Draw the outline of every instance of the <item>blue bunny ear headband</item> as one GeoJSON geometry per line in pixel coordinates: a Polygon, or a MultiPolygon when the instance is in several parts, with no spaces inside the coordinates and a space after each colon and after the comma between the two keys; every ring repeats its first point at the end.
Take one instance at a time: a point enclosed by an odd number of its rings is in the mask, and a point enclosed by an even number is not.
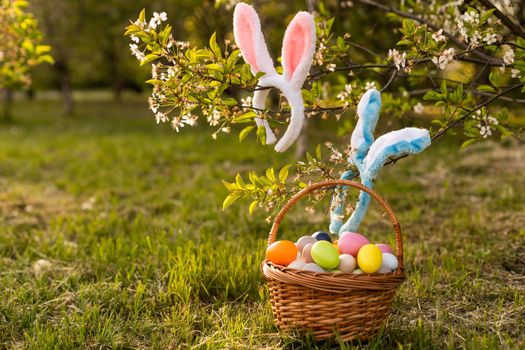
{"type": "MultiPolygon", "coordinates": [[[[412,127],[396,130],[383,135],[374,141],[373,132],[377,123],[381,106],[381,95],[376,89],[369,89],[362,97],[357,107],[358,121],[351,137],[351,147],[350,156],[348,160],[349,164],[357,168],[357,173],[353,170],[347,170],[341,175],[341,179],[350,179],[359,175],[363,184],[371,189],[379,171],[389,159],[405,155],[419,153],[429,146],[431,142],[428,130],[412,127]]],[[[337,188],[333,196],[330,211],[330,232],[340,234],[345,231],[357,231],[368,209],[370,202],[370,195],[365,192],[361,192],[355,209],[350,218],[343,224],[344,203],[346,198],[347,188],[343,186],[337,188]]]]}

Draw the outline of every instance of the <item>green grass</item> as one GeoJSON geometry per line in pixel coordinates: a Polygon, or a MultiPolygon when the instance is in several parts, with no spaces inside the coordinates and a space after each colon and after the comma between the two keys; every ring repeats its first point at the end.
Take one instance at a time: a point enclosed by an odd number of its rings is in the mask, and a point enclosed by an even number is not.
{"type": "MultiPolygon", "coordinates": [[[[180,134],[154,124],[142,103],[131,101],[125,104],[87,101],[78,105],[75,118],[60,117],[60,107],[50,101],[16,105],[16,123],[0,125],[0,348],[62,349],[67,348],[316,348],[312,340],[280,333],[274,326],[266,288],[259,266],[264,254],[267,231],[266,212],[249,217],[246,206],[233,206],[224,213],[219,209],[226,193],[219,179],[232,179],[235,173],[280,164],[287,159],[249,141],[240,145],[232,136],[215,142],[202,129],[186,130],[180,134]]],[[[320,343],[317,347],[412,348],[519,348],[525,346],[525,147],[512,144],[502,146],[486,143],[460,152],[450,139],[434,145],[426,154],[401,161],[384,171],[376,189],[389,201],[403,226],[408,281],[397,292],[391,316],[382,335],[367,344],[320,343]]],[[[319,207],[316,216],[301,215],[300,208],[287,217],[282,237],[294,238],[327,226],[326,209],[319,207]]],[[[386,222],[376,209],[371,211],[361,231],[376,241],[393,241],[386,222]]]]}

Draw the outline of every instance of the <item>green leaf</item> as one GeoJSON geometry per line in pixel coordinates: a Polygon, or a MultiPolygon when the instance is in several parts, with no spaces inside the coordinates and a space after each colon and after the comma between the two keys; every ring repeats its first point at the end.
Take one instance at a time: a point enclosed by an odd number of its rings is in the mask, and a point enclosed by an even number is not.
{"type": "Polygon", "coordinates": [[[222,101],[223,106],[224,105],[229,106],[233,106],[237,105],[238,101],[233,98],[227,98],[222,101]]]}
{"type": "Polygon", "coordinates": [[[266,177],[273,182],[277,182],[277,180],[275,176],[275,171],[273,167],[266,169],[266,177]]]}
{"type": "Polygon", "coordinates": [[[423,96],[423,100],[441,100],[441,94],[435,91],[429,91],[423,96]]]}
{"type": "Polygon", "coordinates": [[[214,32],[210,38],[209,41],[210,48],[211,50],[217,58],[221,58],[221,51],[219,45],[217,44],[216,37],[216,32],[214,32]]]}
{"type": "Polygon", "coordinates": [[[256,134],[257,136],[257,138],[262,144],[266,144],[266,130],[264,126],[265,125],[262,125],[258,126],[256,134]]]}
{"type": "Polygon", "coordinates": [[[290,164],[286,164],[288,165],[283,166],[279,172],[278,177],[280,181],[283,185],[288,177],[289,172],[290,164]]]}
{"type": "Polygon", "coordinates": [[[239,172],[236,176],[235,180],[238,187],[242,189],[243,188],[245,187],[245,184],[239,172]]]}
{"type": "Polygon", "coordinates": [[[255,210],[256,206],[260,203],[256,200],[254,200],[254,202],[253,200],[249,206],[249,214],[252,215],[254,210],[255,210]]]}
{"type": "Polygon", "coordinates": [[[155,60],[158,59],[158,56],[154,54],[149,54],[145,56],[144,61],[143,59],[140,63],[140,66],[142,66],[155,60]]]}
{"type": "Polygon", "coordinates": [[[488,85],[479,85],[477,88],[478,91],[493,92],[495,92],[495,90],[492,86],[488,85]]]}
{"type": "Polygon", "coordinates": [[[238,50],[234,50],[229,56],[226,62],[226,66],[228,70],[232,70],[237,62],[239,58],[239,55],[240,51],[238,50]]]}
{"type": "Polygon", "coordinates": [[[442,80],[440,88],[442,96],[445,96],[446,97],[448,93],[446,82],[446,80],[442,80]]]}
{"type": "Polygon", "coordinates": [[[255,127],[256,126],[249,126],[245,128],[239,133],[239,142],[243,141],[255,127]]]}
{"type": "Polygon", "coordinates": [[[478,141],[480,140],[478,139],[470,139],[462,143],[460,148],[463,149],[473,144],[478,141]]]}
{"type": "Polygon", "coordinates": [[[492,84],[494,86],[497,88],[498,88],[501,86],[500,73],[496,71],[494,71],[489,74],[489,80],[492,84]]]}
{"type": "Polygon", "coordinates": [[[209,69],[218,71],[222,73],[224,72],[224,67],[216,63],[210,63],[212,64],[207,64],[206,67],[207,68],[209,69]]]}
{"type": "Polygon", "coordinates": [[[242,123],[251,122],[256,115],[257,114],[253,111],[249,111],[239,116],[234,118],[232,121],[233,124],[242,123]]]}
{"type": "Polygon", "coordinates": [[[145,8],[143,8],[140,13],[139,16],[139,21],[144,22],[145,22],[145,8]]]}
{"type": "Polygon", "coordinates": [[[230,206],[243,195],[239,192],[233,192],[226,197],[223,202],[223,210],[227,209],[230,206]]]}
{"type": "Polygon", "coordinates": [[[319,143],[316,147],[316,154],[315,152],[317,159],[321,160],[322,158],[321,150],[321,146],[319,143]]]}
{"type": "Polygon", "coordinates": [[[236,183],[228,183],[227,181],[223,180],[221,180],[223,184],[228,190],[228,191],[232,192],[233,191],[238,190],[236,183]]]}

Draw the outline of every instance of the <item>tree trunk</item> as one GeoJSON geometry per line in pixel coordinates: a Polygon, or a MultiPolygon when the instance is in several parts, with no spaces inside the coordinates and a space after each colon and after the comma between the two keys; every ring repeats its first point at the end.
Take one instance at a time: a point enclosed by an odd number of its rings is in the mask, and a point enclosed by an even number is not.
{"type": "Polygon", "coordinates": [[[71,87],[70,75],[69,68],[66,62],[62,60],[57,60],[55,64],[55,68],[57,73],[59,77],[60,88],[62,93],[64,106],[64,110],[65,114],[69,116],[73,113],[74,107],[74,102],[71,87]]]}
{"type": "Polygon", "coordinates": [[[10,122],[13,120],[12,117],[13,96],[13,91],[9,89],[6,89],[2,91],[4,92],[3,101],[4,106],[3,107],[3,113],[2,111],[3,116],[3,120],[6,122],[10,122]]]}

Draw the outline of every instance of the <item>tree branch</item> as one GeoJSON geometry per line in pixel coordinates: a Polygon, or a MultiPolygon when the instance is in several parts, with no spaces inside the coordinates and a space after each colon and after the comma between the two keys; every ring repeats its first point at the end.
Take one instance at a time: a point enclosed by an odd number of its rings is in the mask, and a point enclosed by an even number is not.
{"type": "MultiPolygon", "coordinates": [[[[411,13],[404,12],[397,9],[372,0],[356,0],[357,2],[371,6],[379,9],[383,11],[390,12],[402,17],[412,19],[416,21],[421,24],[426,24],[430,28],[436,31],[442,29],[425,19],[415,15],[411,13]]],[[[470,51],[475,54],[484,60],[486,60],[482,62],[488,61],[492,66],[492,63],[496,63],[496,65],[500,65],[503,63],[499,60],[495,60],[488,55],[476,49],[470,51]]],[[[466,44],[461,41],[456,37],[450,33],[443,30],[443,34],[457,45],[466,50],[468,48],[466,44]]]]}
{"type": "Polygon", "coordinates": [[[493,96],[485,101],[479,104],[474,108],[459,118],[456,119],[441,129],[432,137],[432,141],[442,136],[450,129],[465,119],[470,116],[478,110],[486,106],[495,100],[518,88],[525,86],[524,82],[510,87],[493,96]]]}
{"type": "Polygon", "coordinates": [[[494,10],[493,14],[513,33],[518,36],[525,38],[525,32],[520,26],[516,24],[507,16],[500,11],[496,6],[492,4],[490,0],[477,0],[482,4],[488,9],[492,9],[494,10]]]}

